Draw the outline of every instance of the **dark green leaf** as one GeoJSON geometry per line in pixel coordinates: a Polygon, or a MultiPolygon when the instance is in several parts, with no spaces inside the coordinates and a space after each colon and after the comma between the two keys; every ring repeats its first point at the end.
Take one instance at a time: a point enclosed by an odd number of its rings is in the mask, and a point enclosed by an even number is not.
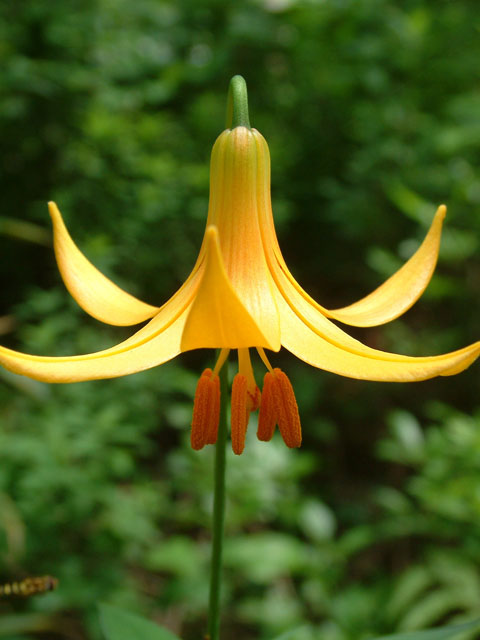
{"type": "Polygon", "coordinates": [[[449,640],[457,637],[460,633],[474,630],[480,627],[480,618],[469,622],[457,625],[442,627],[421,631],[415,631],[378,637],[371,640],[449,640]]]}
{"type": "Polygon", "coordinates": [[[294,640],[299,637],[298,636],[299,632],[306,630],[307,629],[306,625],[301,627],[296,627],[296,628],[283,633],[279,636],[273,639],[275,640],[294,640]]]}
{"type": "Polygon", "coordinates": [[[148,620],[134,614],[126,612],[116,607],[107,604],[103,604],[99,606],[101,626],[107,640],[179,640],[179,638],[169,631],[159,626],[148,620]]]}

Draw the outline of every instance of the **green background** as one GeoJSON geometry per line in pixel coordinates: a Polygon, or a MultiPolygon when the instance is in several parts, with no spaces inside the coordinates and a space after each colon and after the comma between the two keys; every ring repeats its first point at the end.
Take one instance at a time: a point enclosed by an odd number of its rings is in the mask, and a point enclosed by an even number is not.
{"type": "MultiPolygon", "coordinates": [[[[344,306],[370,292],[410,256],[426,232],[438,203],[447,203],[448,213],[437,273],[423,298],[402,318],[384,327],[349,332],[375,348],[425,356],[459,348],[479,338],[480,296],[480,88],[480,19],[477,0],[249,0],[245,1],[3,0],[0,5],[1,275],[0,331],[2,344],[34,353],[58,355],[96,351],[128,337],[128,330],[107,327],[88,317],[66,293],[55,266],[46,201],[56,200],[78,245],[102,271],[132,293],[156,305],[166,301],[188,274],[201,241],[208,203],[208,166],[211,146],[223,127],[229,77],[240,72],[249,85],[251,123],[265,135],[271,149],[273,207],[282,251],[294,275],[312,296],[327,307],[344,306]]],[[[298,624],[297,640],[355,640],[480,616],[480,418],[478,364],[459,376],[412,384],[384,384],[346,379],[312,368],[283,351],[272,359],[291,376],[301,410],[305,445],[298,451],[287,450],[277,435],[270,444],[257,443],[252,423],[244,455],[229,461],[223,639],[266,640],[298,624]]],[[[58,591],[26,601],[0,599],[0,638],[99,639],[97,604],[106,601],[158,621],[186,640],[199,639],[205,626],[212,494],[212,451],[193,452],[189,447],[189,427],[196,380],[214,354],[195,351],[157,369],[116,380],[53,387],[0,372],[0,582],[49,573],[61,579],[58,591]]]]}

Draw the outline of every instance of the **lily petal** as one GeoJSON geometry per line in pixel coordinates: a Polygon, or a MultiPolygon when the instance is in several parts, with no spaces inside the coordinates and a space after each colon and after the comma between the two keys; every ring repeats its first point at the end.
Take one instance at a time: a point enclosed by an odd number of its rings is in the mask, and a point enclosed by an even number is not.
{"type": "Polygon", "coordinates": [[[152,317],[158,312],[158,308],[145,303],[121,289],[95,268],[92,264],[80,251],[73,241],[67,230],[57,206],[54,202],[49,202],[49,211],[53,222],[54,238],[54,246],[58,267],[67,289],[79,305],[89,314],[100,321],[117,326],[127,326],[140,323],[152,317]]]}
{"type": "Polygon", "coordinates": [[[415,303],[425,290],[434,272],[439,252],[442,228],[442,224],[446,214],[446,207],[442,204],[437,210],[431,226],[424,240],[418,249],[408,261],[393,275],[374,291],[362,299],[346,307],[332,310],[324,310],[327,315],[346,324],[363,327],[380,325],[399,317],[415,303]]]}
{"type": "MultiPolygon", "coordinates": [[[[270,271],[277,288],[277,303],[281,319],[282,345],[299,358],[312,365],[347,377],[384,381],[410,381],[427,379],[439,375],[454,375],[466,369],[480,354],[480,341],[461,350],[440,356],[424,357],[411,357],[372,349],[347,334],[325,317],[328,312],[303,290],[290,273],[281,254],[275,235],[269,212],[270,207],[265,206],[265,242],[265,252],[270,271]]],[[[427,237],[439,240],[445,209],[440,207],[427,237]]]]}
{"type": "Polygon", "coordinates": [[[453,375],[467,368],[480,354],[480,341],[457,351],[437,356],[423,357],[414,357],[392,354],[368,348],[368,354],[343,348],[321,336],[310,328],[291,308],[285,299],[280,295],[277,301],[281,315],[282,345],[296,356],[311,365],[347,377],[378,381],[403,382],[425,380],[440,375],[453,375]]]}
{"type": "Polygon", "coordinates": [[[404,356],[392,353],[375,350],[352,337],[336,325],[318,309],[316,303],[312,299],[306,300],[292,284],[278,264],[273,270],[274,280],[278,288],[278,295],[282,296],[292,310],[302,322],[321,338],[345,350],[362,355],[377,358],[379,353],[383,353],[383,359],[394,361],[403,361],[404,356]]]}
{"type": "Polygon", "coordinates": [[[159,365],[173,358],[181,352],[180,343],[186,317],[188,312],[184,311],[182,315],[162,332],[151,339],[133,346],[125,346],[121,343],[112,349],[80,356],[64,357],[45,357],[26,354],[0,347],[0,363],[12,372],[50,383],[66,383],[105,378],[111,378],[130,374],[159,365]]]}
{"type": "MultiPolygon", "coordinates": [[[[372,293],[348,307],[332,310],[328,310],[313,299],[299,284],[289,270],[281,253],[275,233],[271,214],[264,213],[265,254],[271,270],[280,269],[301,296],[323,314],[346,324],[365,327],[383,324],[400,316],[416,302],[426,288],[434,271],[438,256],[443,221],[446,214],[446,207],[442,204],[437,210],[431,226],[422,244],[412,257],[392,276],[372,293]]],[[[270,209],[266,205],[265,212],[270,209]]]]}
{"type": "Polygon", "coordinates": [[[259,218],[259,206],[269,185],[258,177],[266,158],[259,151],[257,136],[261,134],[242,126],[221,133],[212,149],[210,195],[207,227],[213,225],[218,230],[219,244],[222,261],[228,279],[242,305],[272,346],[276,344],[280,348],[279,319],[273,292],[271,278],[265,258],[261,226],[259,218]]]}
{"type": "Polygon", "coordinates": [[[52,357],[31,355],[0,347],[0,364],[12,372],[46,382],[55,383],[66,383],[105,378],[111,378],[130,374],[159,365],[173,358],[186,349],[181,347],[182,334],[192,301],[198,286],[199,273],[198,269],[167,303],[163,306],[152,320],[133,335],[121,343],[111,348],[86,355],[61,357],[52,357]]]}
{"type": "Polygon", "coordinates": [[[277,352],[280,348],[280,336],[278,324],[272,327],[268,322],[260,328],[237,295],[227,275],[220,250],[218,232],[214,225],[209,225],[205,234],[206,257],[200,283],[185,326],[181,345],[183,350],[202,348],[246,348],[254,346],[264,346],[277,352]]]}

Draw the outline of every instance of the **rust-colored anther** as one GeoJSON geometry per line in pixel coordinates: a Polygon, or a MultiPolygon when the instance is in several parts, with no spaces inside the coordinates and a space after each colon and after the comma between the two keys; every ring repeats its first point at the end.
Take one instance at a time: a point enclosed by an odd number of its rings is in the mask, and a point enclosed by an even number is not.
{"type": "Polygon", "coordinates": [[[249,416],[247,387],[248,385],[247,378],[241,374],[237,374],[234,378],[232,387],[231,404],[231,436],[233,452],[238,455],[242,453],[244,449],[249,416]]]}
{"type": "Polygon", "coordinates": [[[275,411],[272,386],[275,384],[275,377],[273,373],[267,372],[264,377],[264,381],[260,405],[257,434],[258,439],[262,441],[270,441],[273,436],[277,420],[275,411]]]}
{"type": "Polygon", "coordinates": [[[285,373],[276,367],[273,371],[275,378],[275,383],[272,387],[277,422],[284,441],[287,446],[291,448],[300,447],[302,439],[300,419],[297,404],[292,385],[285,373]]]}
{"type": "Polygon", "coordinates": [[[201,450],[205,444],[215,444],[218,430],[220,398],[220,389],[218,376],[212,376],[212,370],[208,367],[202,374],[198,382],[195,394],[193,412],[191,431],[191,445],[194,450],[201,450]]]}
{"type": "Polygon", "coordinates": [[[302,439],[300,420],[298,409],[292,385],[285,373],[278,368],[265,374],[260,407],[257,436],[261,441],[269,441],[272,437],[277,423],[282,436],[286,445],[291,448],[300,447],[302,439]]]}
{"type": "Polygon", "coordinates": [[[210,391],[212,395],[211,419],[210,419],[206,436],[206,444],[216,444],[218,435],[218,431],[220,415],[220,380],[218,375],[213,374],[211,381],[211,387],[210,391]]]}

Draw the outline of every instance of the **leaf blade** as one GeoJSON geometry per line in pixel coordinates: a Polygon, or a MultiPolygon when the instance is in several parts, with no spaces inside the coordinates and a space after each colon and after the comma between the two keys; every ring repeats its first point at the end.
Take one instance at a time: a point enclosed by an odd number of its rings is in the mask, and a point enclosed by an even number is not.
{"type": "Polygon", "coordinates": [[[480,618],[475,619],[475,620],[460,624],[445,627],[441,627],[420,631],[415,631],[378,637],[370,640],[448,640],[453,639],[461,633],[468,631],[472,631],[476,629],[480,629],[480,618]]]}
{"type": "Polygon", "coordinates": [[[107,640],[140,640],[181,640],[171,632],[140,616],[128,612],[108,604],[103,603],[99,606],[100,622],[102,630],[107,640]]]}

